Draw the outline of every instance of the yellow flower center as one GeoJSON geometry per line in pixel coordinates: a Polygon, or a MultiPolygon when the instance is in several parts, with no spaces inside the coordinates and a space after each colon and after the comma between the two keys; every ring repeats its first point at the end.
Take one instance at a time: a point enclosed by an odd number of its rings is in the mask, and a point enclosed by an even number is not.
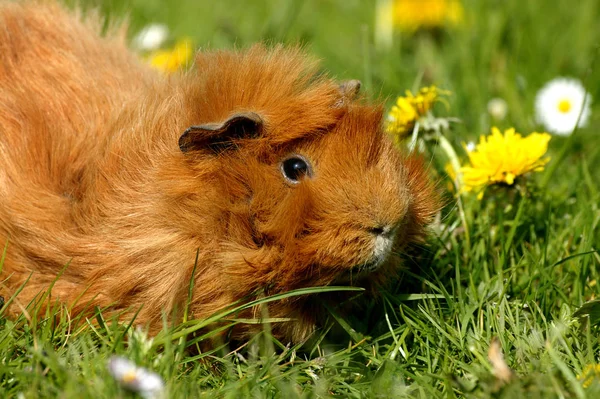
{"type": "Polygon", "coordinates": [[[558,107],[559,112],[563,113],[567,113],[570,111],[572,106],[570,100],[566,99],[564,99],[560,101],[559,100],[558,107]]]}
{"type": "Polygon", "coordinates": [[[131,383],[135,381],[137,378],[137,374],[135,370],[130,370],[125,373],[122,378],[123,382],[127,383],[131,383]]]}

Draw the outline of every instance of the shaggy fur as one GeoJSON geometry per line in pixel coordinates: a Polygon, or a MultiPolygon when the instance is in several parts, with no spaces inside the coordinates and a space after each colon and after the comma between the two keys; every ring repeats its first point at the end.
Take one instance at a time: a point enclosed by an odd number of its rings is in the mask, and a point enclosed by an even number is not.
{"type": "MultiPolygon", "coordinates": [[[[9,242],[2,278],[2,294],[9,297],[30,277],[15,301],[25,307],[64,270],[51,292],[75,314],[95,305],[123,312],[126,318],[141,308],[137,322],[148,323],[155,332],[160,327],[163,313],[170,315],[183,308],[198,253],[190,312],[196,318],[205,317],[240,299],[259,292],[270,294],[302,287],[342,283],[382,283],[396,275],[399,260],[392,256],[375,268],[378,227],[387,226],[395,231],[395,254],[419,239],[438,205],[420,161],[399,155],[381,129],[382,105],[366,105],[341,92],[338,84],[318,73],[317,66],[298,49],[254,47],[242,52],[221,51],[198,53],[192,72],[165,77],[143,65],[126,47],[123,34],[98,35],[100,23],[92,18],[85,21],[55,5],[26,2],[0,4],[0,240],[9,242]],[[291,154],[300,154],[311,162],[313,174],[292,185],[282,176],[281,161],[291,154]],[[229,129],[221,127],[233,115],[253,112],[262,122],[229,129]],[[183,152],[178,143],[186,128],[205,124],[193,132],[191,145],[183,152]]],[[[313,329],[318,316],[318,299],[302,298],[274,304],[268,309],[272,317],[292,317],[294,321],[274,326],[275,333],[287,340],[303,340],[313,329]]],[[[242,338],[247,332],[241,325],[235,333],[242,338]]]]}

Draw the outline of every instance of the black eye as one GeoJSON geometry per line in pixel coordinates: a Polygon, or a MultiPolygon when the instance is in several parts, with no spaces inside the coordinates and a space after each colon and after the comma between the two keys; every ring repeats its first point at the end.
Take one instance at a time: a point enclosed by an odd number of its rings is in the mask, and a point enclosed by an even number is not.
{"type": "Polygon", "coordinates": [[[281,170],[284,176],[289,182],[293,183],[297,183],[305,176],[311,176],[311,168],[308,162],[305,158],[298,155],[294,155],[284,160],[281,164],[281,170]]]}

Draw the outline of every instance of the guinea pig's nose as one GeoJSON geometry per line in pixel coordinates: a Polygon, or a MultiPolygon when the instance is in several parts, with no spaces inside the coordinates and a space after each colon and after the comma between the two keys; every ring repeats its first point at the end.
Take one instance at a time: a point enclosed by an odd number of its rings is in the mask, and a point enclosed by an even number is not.
{"type": "Polygon", "coordinates": [[[368,229],[370,233],[374,235],[379,236],[389,237],[393,232],[393,228],[391,227],[393,226],[380,224],[375,226],[368,229]]]}

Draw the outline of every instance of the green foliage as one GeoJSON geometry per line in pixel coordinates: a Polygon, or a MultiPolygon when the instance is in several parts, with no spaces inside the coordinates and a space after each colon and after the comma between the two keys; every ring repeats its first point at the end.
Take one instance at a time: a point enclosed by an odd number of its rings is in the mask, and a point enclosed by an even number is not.
{"type": "MultiPolygon", "coordinates": [[[[112,354],[119,354],[159,373],[165,380],[169,397],[261,397],[304,398],[473,397],[477,398],[552,397],[572,398],[599,397],[600,378],[585,387],[577,378],[586,366],[600,362],[598,280],[600,237],[600,106],[594,104],[589,126],[577,132],[570,142],[560,136],[552,139],[549,155],[553,158],[569,143],[563,161],[544,179],[549,183],[541,190],[534,177],[524,193],[504,188],[490,189],[482,201],[466,196],[463,203],[470,241],[465,241],[465,231],[450,193],[440,221],[433,226],[434,233],[421,254],[410,256],[401,282],[376,303],[365,301],[358,314],[344,315],[331,308],[331,324],[304,346],[289,346],[270,337],[267,329],[241,349],[224,345],[209,353],[194,353],[198,331],[206,322],[192,320],[165,330],[151,342],[137,331],[102,317],[70,325],[66,310],[57,306],[38,322],[25,314],[16,320],[0,318],[0,397],[131,397],[110,376],[105,365],[112,354]],[[497,337],[514,376],[506,385],[499,381],[487,356],[492,338],[497,337]]],[[[488,132],[492,122],[485,108],[490,98],[501,97],[507,101],[509,112],[500,129],[512,126],[525,133],[538,129],[532,114],[536,91],[547,81],[560,75],[581,78],[594,99],[600,98],[599,35],[600,4],[595,0],[579,0],[576,5],[556,0],[465,1],[464,25],[448,31],[396,34],[392,47],[386,50],[373,46],[374,3],[360,0],[214,1],[174,0],[81,1],[84,6],[98,5],[111,19],[129,15],[132,34],[151,21],[167,23],[175,37],[190,36],[200,48],[239,48],[260,40],[303,44],[323,61],[323,67],[339,79],[359,78],[371,97],[394,96],[421,84],[433,83],[452,92],[447,113],[463,121],[453,125],[449,139],[455,147],[488,132]]],[[[445,155],[436,153],[431,164],[442,181],[445,155]]]]}

